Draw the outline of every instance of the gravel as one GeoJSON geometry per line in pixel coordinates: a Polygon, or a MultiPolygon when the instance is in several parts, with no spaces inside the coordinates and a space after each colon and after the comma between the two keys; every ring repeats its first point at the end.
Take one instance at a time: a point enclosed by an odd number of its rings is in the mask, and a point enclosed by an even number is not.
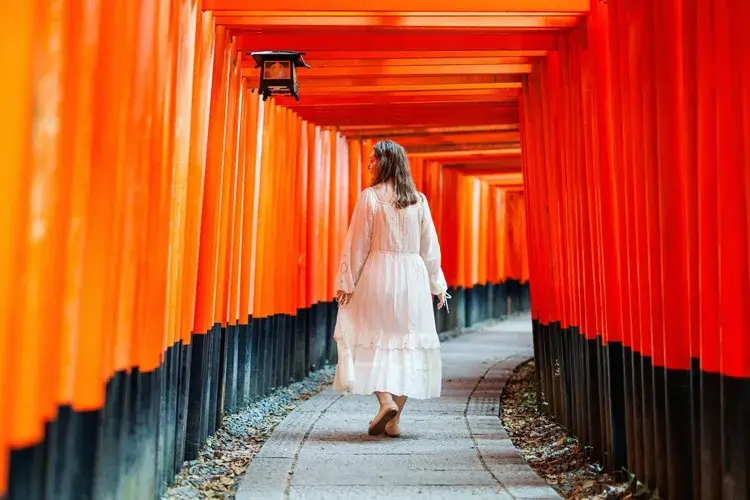
{"type": "Polygon", "coordinates": [[[175,500],[213,498],[233,499],[241,477],[245,472],[252,459],[280,422],[293,410],[303,402],[332,384],[335,371],[335,366],[327,366],[299,382],[294,383],[287,387],[276,389],[267,396],[260,398],[248,407],[235,414],[224,416],[221,427],[213,436],[209,437],[197,460],[186,462],[172,485],[163,496],[162,500],[175,500]]]}

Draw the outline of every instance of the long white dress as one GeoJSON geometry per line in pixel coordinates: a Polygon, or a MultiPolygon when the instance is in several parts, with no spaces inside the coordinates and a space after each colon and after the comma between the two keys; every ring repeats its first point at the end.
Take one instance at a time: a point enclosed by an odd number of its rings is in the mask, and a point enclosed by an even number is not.
{"type": "Polygon", "coordinates": [[[373,188],[366,188],[359,196],[347,235],[340,263],[337,284],[339,290],[352,294],[349,304],[339,309],[334,335],[338,349],[338,361],[334,383],[335,390],[347,390],[353,394],[369,395],[376,391],[422,399],[440,397],[442,378],[442,363],[434,316],[432,295],[446,292],[447,286],[441,267],[441,255],[437,235],[426,198],[420,193],[420,202],[402,210],[379,199],[373,188]]]}

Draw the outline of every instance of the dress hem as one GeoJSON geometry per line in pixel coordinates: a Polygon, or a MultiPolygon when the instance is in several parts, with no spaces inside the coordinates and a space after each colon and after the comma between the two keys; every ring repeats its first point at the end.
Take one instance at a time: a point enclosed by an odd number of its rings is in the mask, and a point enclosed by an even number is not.
{"type": "MultiPolygon", "coordinates": [[[[355,362],[352,350],[339,343],[338,348],[338,360],[333,385],[334,390],[341,391],[346,391],[354,395],[371,395],[375,392],[386,392],[396,395],[406,396],[413,399],[428,399],[439,398],[442,388],[440,349],[428,349],[410,350],[411,355],[421,350],[432,359],[424,366],[415,369],[424,374],[416,379],[406,380],[399,377],[395,380],[383,380],[381,371],[388,368],[376,364],[371,367],[377,372],[370,371],[364,378],[360,378],[358,366],[355,362]]],[[[389,355],[404,355],[405,351],[377,349],[373,352],[389,355]]]]}
{"type": "Polygon", "coordinates": [[[395,396],[405,396],[410,399],[419,400],[436,399],[441,397],[440,393],[436,395],[432,395],[424,396],[426,395],[415,396],[408,393],[408,391],[404,394],[397,393],[399,391],[394,392],[384,389],[375,389],[371,392],[363,391],[354,391],[348,386],[344,387],[338,386],[334,386],[334,391],[341,393],[347,393],[348,395],[365,396],[372,396],[376,392],[387,392],[392,394],[395,396]]]}

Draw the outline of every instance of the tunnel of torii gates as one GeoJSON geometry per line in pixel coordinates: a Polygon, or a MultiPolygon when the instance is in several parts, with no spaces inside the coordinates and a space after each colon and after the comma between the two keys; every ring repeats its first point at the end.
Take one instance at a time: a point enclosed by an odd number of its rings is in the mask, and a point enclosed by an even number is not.
{"type": "Polygon", "coordinates": [[[608,471],[632,473],[666,499],[748,499],[750,450],[749,250],[750,198],[750,3],[744,0],[377,0],[276,0],[266,5],[246,0],[33,0],[3,3],[1,20],[0,179],[0,395],[0,489],[9,499],[155,498],[220,425],[222,415],[240,409],[257,396],[335,360],[333,282],[350,213],[359,191],[368,184],[367,161],[373,142],[389,137],[406,147],[417,187],[429,199],[442,246],[443,263],[453,296],[451,314],[436,313],[438,327],[445,331],[531,309],[542,406],[581,439],[608,471]],[[311,69],[299,69],[300,98],[258,98],[258,73],[249,51],[302,50],[311,69]]]}

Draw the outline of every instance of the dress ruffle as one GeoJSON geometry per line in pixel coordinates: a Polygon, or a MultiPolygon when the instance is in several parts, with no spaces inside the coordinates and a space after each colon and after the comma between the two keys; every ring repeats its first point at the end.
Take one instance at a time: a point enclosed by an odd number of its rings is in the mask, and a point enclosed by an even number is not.
{"type": "Polygon", "coordinates": [[[439,398],[441,391],[442,365],[440,348],[392,349],[373,348],[359,346],[348,348],[338,343],[338,364],[334,384],[335,390],[347,390],[354,394],[369,395],[377,391],[406,396],[415,399],[439,398]]]}

